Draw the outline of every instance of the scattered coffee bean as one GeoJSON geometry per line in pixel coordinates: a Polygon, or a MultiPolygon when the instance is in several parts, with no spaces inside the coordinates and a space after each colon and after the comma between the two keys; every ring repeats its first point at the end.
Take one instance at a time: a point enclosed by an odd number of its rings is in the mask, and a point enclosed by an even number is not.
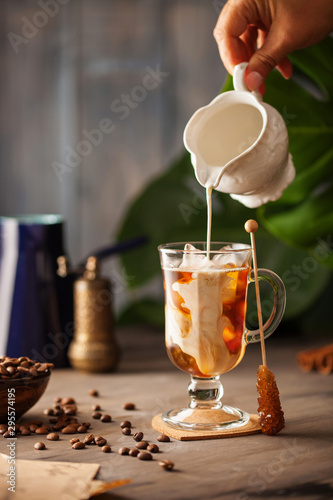
{"type": "Polygon", "coordinates": [[[123,428],[128,427],[126,428],[131,428],[132,426],[131,422],[126,420],[122,422],[121,421],[120,427],[123,428]]]}
{"type": "Polygon", "coordinates": [[[73,450],[74,449],[81,449],[85,448],[85,444],[83,442],[79,441],[78,441],[76,442],[72,445],[73,450]]]}
{"type": "Polygon", "coordinates": [[[107,444],[107,440],[101,436],[98,436],[94,438],[95,444],[101,447],[101,446],[105,446],[103,445],[107,444]]]}
{"type": "Polygon", "coordinates": [[[43,410],[43,414],[47,416],[51,416],[54,415],[54,410],[49,408],[43,410]]]}
{"type": "Polygon", "coordinates": [[[35,434],[42,434],[44,435],[49,433],[51,429],[49,428],[51,427],[46,426],[42,426],[40,427],[39,427],[35,430],[35,434]]]}
{"type": "Polygon", "coordinates": [[[71,426],[67,426],[63,428],[61,432],[64,434],[75,434],[76,432],[76,428],[71,426]]]}
{"type": "Polygon", "coordinates": [[[53,425],[52,427],[52,431],[57,432],[62,430],[65,426],[64,424],[60,425],[53,425]]]}
{"type": "Polygon", "coordinates": [[[59,440],[59,436],[58,434],[54,432],[55,433],[51,433],[46,436],[46,439],[53,441],[55,441],[59,440]]]}
{"type": "Polygon", "coordinates": [[[74,443],[75,445],[75,443],[80,441],[80,439],[78,438],[72,438],[72,440],[71,438],[69,442],[73,445],[74,443]]]}
{"type": "Polygon", "coordinates": [[[149,444],[147,441],[141,441],[136,444],[136,448],[141,449],[147,449],[147,448],[149,444]]]}
{"type": "Polygon", "coordinates": [[[154,453],[158,453],[159,451],[159,447],[155,444],[149,444],[147,447],[147,451],[154,453]]]}
{"type": "Polygon", "coordinates": [[[122,429],[122,433],[125,435],[130,435],[131,433],[131,429],[129,427],[125,427],[122,429]]]}
{"type": "Polygon", "coordinates": [[[101,422],[111,422],[112,419],[110,415],[106,414],[102,415],[100,418],[101,422]]]}
{"type": "Polygon", "coordinates": [[[134,410],[135,408],[135,404],[130,402],[126,403],[123,406],[124,409],[127,410],[134,410]]]}
{"type": "Polygon", "coordinates": [[[13,438],[15,436],[15,432],[12,430],[8,430],[4,432],[3,435],[4,438],[13,438]]]}
{"type": "Polygon", "coordinates": [[[85,433],[87,432],[87,428],[85,426],[81,425],[79,427],[78,425],[77,432],[80,433],[85,433]]]}
{"type": "Polygon", "coordinates": [[[91,434],[85,437],[83,442],[86,444],[96,444],[95,441],[95,437],[91,434]]]}
{"type": "Polygon", "coordinates": [[[32,435],[31,434],[31,432],[29,428],[23,428],[22,430],[21,428],[21,432],[20,430],[22,436],[32,435]]]}
{"type": "Polygon", "coordinates": [[[152,460],[153,457],[152,456],[149,452],[143,451],[141,452],[136,456],[141,460],[152,460]]]}
{"type": "Polygon", "coordinates": [[[95,419],[100,419],[102,415],[101,413],[96,411],[97,412],[93,412],[92,414],[92,418],[95,419]]]}
{"type": "Polygon", "coordinates": [[[56,424],[58,421],[59,420],[55,417],[53,417],[49,419],[49,423],[54,424],[56,424]]]}
{"type": "Polygon", "coordinates": [[[57,409],[56,408],[53,412],[54,417],[55,416],[59,416],[64,414],[64,410],[61,408],[57,409]]]}
{"type": "Polygon", "coordinates": [[[70,408],[66,408],[63,410],[66,415],[71,416],[75,416],[77,412],[77,409],[76,408],[72,408],[68,407],[70,408]]]}
{"type": "Polygon", "coordinates": [[[46,448],[44,443],[42,442],[38,442],[34,444],[34,448],[37,450],[44,450],[46,448]]]}
{"type": "Polygon", "coordinates": [[[136,432],[133,436],[133,439],[138,442],[142,440],[144,435],[141,431],[140,432],[136,432]]]}
{"type": "Polygon", "coordinates": [[[87,431],[89,429],[91,424],[89,423],[91,422],[82,422],[81,425],[85,427],[86,427],[87,431]]]}
{"type": "Polygon", "coordinates": [[[129,452],[129,455],[134,457],[138,457],[137,456],[140,452],[141,451],[135,448],[133,450],[132,448],[129,452]]]}
{"type": "Polygon", "coordinates": [[[89,395],[93,397],[97,397],[99,396],[99,392],[95,389],[91,389],[89,392],[89,395]]]}
{"type": "Polygon", "coordinates": [[[169,471],[173,469],[174,467],[174,463],[172,461],[168,460],[163,460],[158,462],[160,466],[164,469],[169,471]]]}
{"type": "Polygon", "coordinates": [[[102,452],[106,453],[110,453],[111,451],[111,447],[107,445],[106,445],[102,447],[102,452]]]}
{"type": "Polygon", "coordinates": [[[57,404],[61,403],[62,398],[60,397],[55,397],[53,401],[54,401],[55,404],[57,404]]]}
{"type": "Polygon", "coordinates": [[[130,449],[126,447],[123,447],[118,450],[118,454],[123,455],[128,455],[130,451],[130,449]]]}
{"type": "Polygon", "coordinates": [[[160,442],[170,442],[170,437],[165,434],[161,434],[158,438],[157,436],[157,440],[160,442]]]}
{"type": "Polygon", "coordinates": [[[99,411],[101,410],[101,406],[97,404],[95,405],[93,405],[92,408],[93,411],[99,411]]]}
{"type": "Polygon", "coordinates": [[[39,426],[35,424],[31,424],[29,427],[30,431],[34,433],[38,427],[39,426]]]}
{"type": "Polygon", "coordinates": [[[64,405],[75,404],[75,400],[71,397],[67,397],[62,399],[61,400],[61,404],[64,405]]]}

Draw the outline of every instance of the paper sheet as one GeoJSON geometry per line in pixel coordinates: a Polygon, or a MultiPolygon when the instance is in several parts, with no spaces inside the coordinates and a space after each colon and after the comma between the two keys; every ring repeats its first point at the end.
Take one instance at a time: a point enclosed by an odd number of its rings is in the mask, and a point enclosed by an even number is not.
{"type": "Polygon", "coordinates": [[[10,472],[9,456],[0,453],[0,500],[46,500],[85,500],[96,494],[121,486],[131,481],[126,479],[106,483],[93,479],[96,475],[100,466],[100,464],[64,462],[59,462],[36,460],[15,460],[15,474],[11,475],[15,482],[14,491],[9,490],[11,483],[6,482],[12,479],[8,475],[10,472]]]}

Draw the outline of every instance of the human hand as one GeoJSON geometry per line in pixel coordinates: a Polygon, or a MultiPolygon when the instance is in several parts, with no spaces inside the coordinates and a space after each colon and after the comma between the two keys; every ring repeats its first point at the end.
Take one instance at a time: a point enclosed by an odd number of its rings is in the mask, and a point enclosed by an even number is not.
{"type": "Polygon", "coordinates": [[[296,50],[316,44],[328,35],[333,28],[333,0],[228,0],[221,12],[214,31],[214,36],[218,45],[221,58],[228,72],[232,75],[234,66],[242,62],[250,61],[245,76],[245,82],[249,90],[257,90],[264,84],[264,80],[275,66],[285,78],[290,78],[292,73],[292,64],[286,55],[296,50]]]}

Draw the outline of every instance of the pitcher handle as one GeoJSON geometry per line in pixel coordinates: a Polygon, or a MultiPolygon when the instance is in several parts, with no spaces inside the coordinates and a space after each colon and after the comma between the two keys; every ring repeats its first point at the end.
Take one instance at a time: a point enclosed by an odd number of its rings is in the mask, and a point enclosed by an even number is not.
{"type": "MultiPolygon", "coordinates": [[[[263,326],[264,334],[265,339],[269,337],[275,330],[280,323],[285,309],[286,301],[286,296],[285,287],[280,277],[273,272],[266,269],[258,269],[258,281],[265,281],[272,286],[274,294],[274,301],[272,311],[268,319],[263,326]]],[[[260,341],[260,334],[259,329],[255,330],[250,330],[246,329],[244,333],[244,340],[246,344],[253,343],[260,341]]],[[[255,283],[253,269],[248,279],[248,283],[255,283]]]]}
{"type": "MultiPolygon", "coordinates": [[[[245,72],[248,65],[246,61],[235,66],[233,73],[233,81],[234,89],[237,91],[241,91],[250,92],[248,88],[246,87],[245,82],[245,72]]],[[[251,92],[258,100],[262,101],[262,97],[260,93],[261,92],[256,91],[251,92]]]]}

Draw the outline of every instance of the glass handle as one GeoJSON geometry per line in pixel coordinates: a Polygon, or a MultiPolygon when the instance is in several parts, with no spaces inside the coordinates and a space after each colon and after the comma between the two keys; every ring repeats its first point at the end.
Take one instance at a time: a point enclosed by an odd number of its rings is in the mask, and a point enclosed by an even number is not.
{"type": "MultiPolygon", "coordinates": [[[[273,272],[265,269],[258,269],[258,277],[259,281],[265,281],[272,286],[274,294],[274,301],[272,310],[270,316],[263,326],[265,340],[273,333],[280,323],[284,313],[286,302],[286,296],[285,287],[280,277],[273,272]]],[[[255,330],[250,330],[246,329],[244,333],[244,340],[246,344],[253,343],[260,341],[260,334],[259,329],[255,330]]],[[[249,284],[255,282],[254,275],[253,269],[248,279],[249,284]]]]}

